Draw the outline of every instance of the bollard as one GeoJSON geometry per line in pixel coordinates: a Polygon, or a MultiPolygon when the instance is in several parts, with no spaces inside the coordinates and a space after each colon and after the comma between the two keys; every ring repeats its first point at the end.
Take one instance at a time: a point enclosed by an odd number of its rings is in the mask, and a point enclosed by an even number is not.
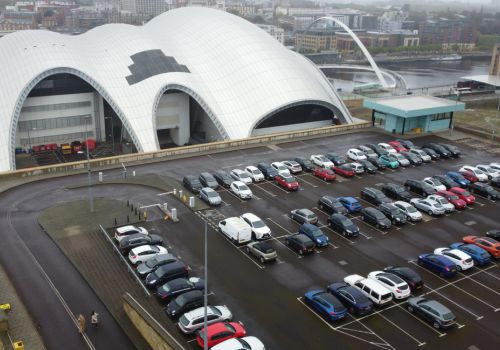
{"type": "Polygon", "coordinates": [[[173,221],[176,221],[177,219],[177,212],[176,208],[172,208],[171,211],[171,215],[170,215],[173,221]]]}
{"type": "Polygon", "coordinates": [[[130,221],[129,215],[127,215],[127,223],[131,222],[130,221]]]}
{"type": "Polygon", "coordinates": [[[189,196],[189,207],[192,208],[195,206],[195,197],[191,196],[190,198],[189,196]]]}
{"type": "Polygon", "coordinates": [[[182,198],[183,196],[183,190],[179,190],[178,192],[179,194],[179,198],[182,198]]]}
{"type": "Polygon", "coordinates": [[[177,191],[174,187],[173,192],[174,197],[177,193],[177,191]]]}
{"type": "Polygon", "coordinates": [[[133,177],[137,176],[136,175],[136,171],[134,170],[132,174],[133,174],[133,177]]]}
{"type": "Polygon", "coordinates": [[[147,211],[144,211],[143,216],[144,220],[147,221],[147,211]]]}
{"type": "Polygon", "coordinates": [[[100,172],[98,174],[99,178],[98,176],[99,182],[103,182],[103,174],[104,173],[100,172]]]}
{"type": "Polygon", "coordinates": [[[117,226],[117,220],[115,217],[114,221],[114,225],[117,226]]]}
{"type": "Polygon", "coordinates": [[[169,210],[168,209],[168,203],[164,202],[166,203],[163,203],[164,212],[165,211],[169,210]]]}

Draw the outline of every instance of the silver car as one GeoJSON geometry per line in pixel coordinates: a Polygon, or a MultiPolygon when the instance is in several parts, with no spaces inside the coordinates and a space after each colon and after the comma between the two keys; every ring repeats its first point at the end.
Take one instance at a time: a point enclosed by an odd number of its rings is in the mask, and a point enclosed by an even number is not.
{"type": "Polygon", "coordinates": [[[199,197],[204,201],[210,205],[219,205],[223,202],[220,196],[216,191],[209,187],[205,187],[200,190],[200,192],[199,197]]]}
{"type": "MultiPolygon", "coordinates": [[[[198,308],[183,314],[179,319],[178,325],[181,331],[186,334],[191,334],[204,326],[204,307],[198,308]]],[[[232,314],[230,310],[225,306],[207,306],[207,324],[212,324],[217,322],[221,322],[230,321],[232,318],[232,314]]]]}
{"type": "Polygon", "coordinates": [[[446,307],[440,303],[434,300],[427,299],[422,297],[409,298],[407,306],[408,311],[416,314],[427,321],[432,323],[435,328],[449,328],[455,324],[455,315],[446,307]]]}
{"type": "Polygon", "coordinates": [[[423,199],[415,198],[410,201],[412,205],[416,207],[417,209],[426,213],[429,215],[444,215],[445,213],[445,209],[440,203],[430,199],[423,199]]]}
{"type": "Polygon", "coordinates": [[[272,261],[276,260],[277,256],[277,252],[271,245],[266,242],[251,242],[246,246],[246,250],[248,253],[253,255],[260,260],[261,263],[272,261]]]}

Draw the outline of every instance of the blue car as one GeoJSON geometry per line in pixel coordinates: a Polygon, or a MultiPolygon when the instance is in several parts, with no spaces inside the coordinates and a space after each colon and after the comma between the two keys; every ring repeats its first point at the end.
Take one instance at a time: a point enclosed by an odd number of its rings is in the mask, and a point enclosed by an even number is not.
{"type": "Polygon", "coordinates": [[[465,178],[461,173],[451,171],[446,173],[447,176],[460,185],[460,187],[465,188],[466,188],[470,185],[470,181],[465,178]]]}
{"type": "Polygon", "coordinates": [[[350,213],[355,213],[360,212],[362,208],[360,203],[356,198],[352,197],[339,197],[338,200],[348,211],[350,213]]]}
{"type": "Polygon", "coordinates": [[[307,236],[313,241],[316,243],[316,246],[321,247],[328,246],[329,242],[329,238],[315,225],[307,223],[302,224],[299,229],[299,234],[303,234],[307,236]]]}
{"type": "Polygon", "coordinates": [[[306,292],[304,296],[304,300],[306,304],[329,320],[334,321],[338,320],[346,316],[347,310],[344,306],[336,297],[324,290],[319,289],[317,290],[313,290],[306,292]]]}
{"type": "Polygon", "coordinates": [[[367,315],[373,311],[373,304],[357,287],[350,286],[343,282],[337,282],[339,283],[334,283],[328,286],[327,290],[340,300],[344,306],[348,309],[351,314],[355,314],[359,316],[367,315]]]}
{"type": "Polygon", "coordinates": [[[491,260],[490,254],[484,249],[480,247],[475,245],[458,242],[459,243],[454,243],[450,245],[450,248],[455,249],[462,251],[470,256],[473,260],[475,264],[480,266],[489,264],[491,260]]]}
{"type": "Polygon", "coordinates": [[[438,255],[432,254],[425,254],[419,255],[418,260],[419,265],[439,274],[442,277],[452,277],[456,275],[457,270],[456,265],[453,261],[448,258],[443,256],[438,255]]]}

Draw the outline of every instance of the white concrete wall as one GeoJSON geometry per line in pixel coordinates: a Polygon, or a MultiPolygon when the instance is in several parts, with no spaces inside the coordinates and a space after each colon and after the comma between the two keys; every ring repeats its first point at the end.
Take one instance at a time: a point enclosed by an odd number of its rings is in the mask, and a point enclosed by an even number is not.
{"type": "Polygon", "coordinates": [[[332,121],[318,121],[316,122],[303,123],[297,124],[293,124],[282,126],[273,127],[258,129],[254,129],[252,132],[252,136],[257,136],[266,135],[274,133],[286,132],[293,131],[317,128],[328,126],[332,126],[332,121]]]}
{"type": "Polygon", "coordinates": [[[189,95],[182,93],[169,93],[162,96],[158,105],[156,116],[156,130],[162,130],[169,129],[173,142],[178,145],[183,145],[189,141],[190,135],[190,127],[189,122],[190,118],[189,103],[189,95]]]}

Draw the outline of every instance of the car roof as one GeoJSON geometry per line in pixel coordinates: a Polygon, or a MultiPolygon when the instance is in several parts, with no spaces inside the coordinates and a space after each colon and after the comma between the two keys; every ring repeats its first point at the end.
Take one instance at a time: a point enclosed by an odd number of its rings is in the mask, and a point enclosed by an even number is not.
{"type": "Polygon", "coordinates": [[[134,253],[138,253],[152,249],[153,245],[146,244],[133,248],[132,251],[134,253]]]}
{"type": "Polygon", "coordinates": [[[187,175],[183,177],[186,179],[189,180],[197,180],[197,178],[193,175],[187,175]]]}
{"type": "Polygon", "coordinates": [[[258,168],[252,165],[248,166],[246,166],[246,169],[253,170],[258,170],[258,168]]]}
{"type": "Polygon", "coordinates": [[[243,217],[249,220],[250,221],[254,221],[261,220],[258,216],[252,213],[248,212],[241,215],[241,217],[243,217]]]}
{"type": "Polygon", "coordinates": [[[340,199],[352,204],[353,203],[358,202],[358,200],[356,198],[352,197],[341,197],[337,198],[340,199]]]}
{"type": "MultiPolygon", "coordinates": [[[[198,318],[204,315],[204,307],[200,307],[185,313],[184,314],[185,317],[190,320],[196,318],[198,318]]],[[[207,307],[207,315],[211,315],[214,314],[214,307],[209,305],[207,307]]]]}

